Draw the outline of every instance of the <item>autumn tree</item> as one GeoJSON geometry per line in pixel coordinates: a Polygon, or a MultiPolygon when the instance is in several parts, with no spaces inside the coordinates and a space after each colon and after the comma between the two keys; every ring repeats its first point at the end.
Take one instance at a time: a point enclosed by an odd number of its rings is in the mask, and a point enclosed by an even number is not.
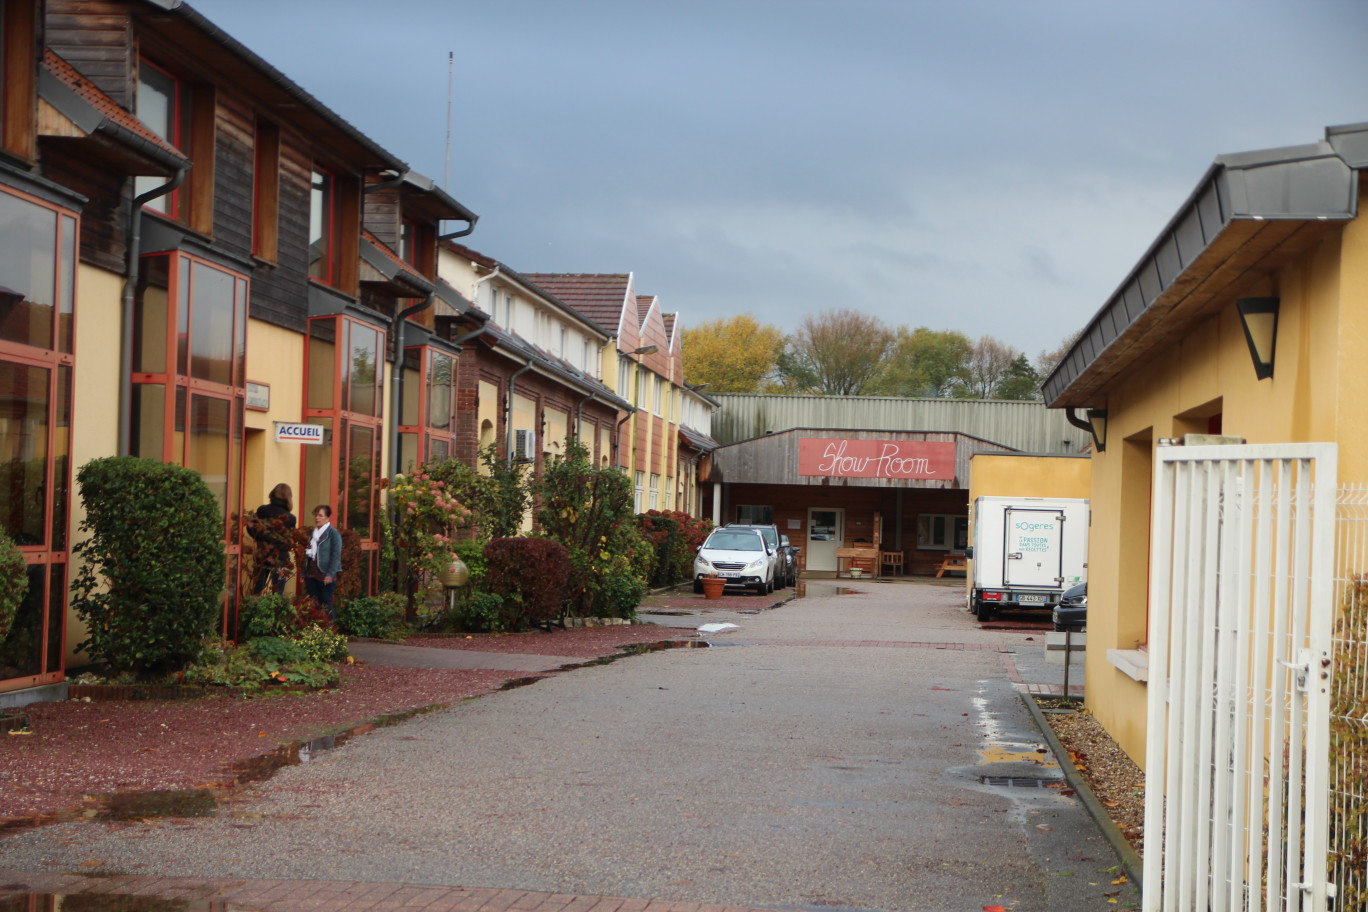
{"type": "Polygon", "coordinates": [[[710,393],[751,393],[759,391],[765,378],[773,373],[784,344],[783,332],[776,327],[760,323],[753,315],[747,313],[728,318],[719,318],[702,324],[695,329],[684,329],[682,353],[685,379],[692,385],[708,387],[710,393]]]}
{"type": "Polygon", "coordinates": [[[894,344],[895,334],[876,317],[844,308],[806,316],[789,340],[781,366],[781,372],[787,380],[793,381],[793,392],[811,391],[829,395],[861,395],[870,392],[882,362],[894,344]]]}
{"type": "Polygon", "coordinates": [[[964,334],[953,330],[936,331],[923,326],[910,330],[904,326],[897,328],[894,342],[871,389],[879,395],[934,398],[948,396],[962,376],[971,350],[971,343],[964,334]]]}
{"type": "Polygon", "coordinates": [[[954,391],[955,398],[984,399],[997,397],[999,384],[1019,353],[1009,345],[989,335],[984,335],[972,344],[964,373],[954,391]]]}

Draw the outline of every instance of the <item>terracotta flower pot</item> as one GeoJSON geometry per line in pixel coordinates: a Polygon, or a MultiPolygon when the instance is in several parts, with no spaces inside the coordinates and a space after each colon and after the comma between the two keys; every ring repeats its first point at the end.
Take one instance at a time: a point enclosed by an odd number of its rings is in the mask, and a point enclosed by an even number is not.
{"type": "Polygon", "coordinates": [[[705,577],[701,580],[706,599],[717,599],[722,597],[725,585],[725,579],[718,577],[705,577]]]}

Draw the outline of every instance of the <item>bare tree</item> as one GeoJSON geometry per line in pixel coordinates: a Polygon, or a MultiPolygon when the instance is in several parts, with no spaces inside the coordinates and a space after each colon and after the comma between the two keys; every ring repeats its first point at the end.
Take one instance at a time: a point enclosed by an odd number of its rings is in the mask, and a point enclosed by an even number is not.
{"type": "Polygon", "coordinates": [[[1081,336],[1083,330],[1076,330],[1063,338],[1058,346],[1052,350],[1042,350],[1035,359],[1035,370],[1041,380],[1047,379],[1081,336]]]}
{"type": "Polygon", "coordinates": [[[788,350],[779,367],[795,380],[795,386],[831,395],[858,395],[865,392],[879,372],[882,361],[894,344],[895,334],[876,317],[845,308],[805,317],[788,342],[788,350]]]}
{"type": "Polygon", "coordinates": [[[979,399],[994,398],[1001,382],[1019,353],[1009,345],[989,335],[984,335],[973,343],[966,363],[960,387],[956,391],[957,397],[979,399]]]}

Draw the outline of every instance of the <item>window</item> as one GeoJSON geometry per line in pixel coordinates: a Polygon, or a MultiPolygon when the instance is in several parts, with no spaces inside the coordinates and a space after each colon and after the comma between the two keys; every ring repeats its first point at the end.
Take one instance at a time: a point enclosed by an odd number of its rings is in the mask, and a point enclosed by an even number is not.
{"type": "Polygon", "coordinates": [[[663,379],[657,376],[653,376],[654,383],[653,400],[653,413],[658,416],[662,414],[662,394],[664,391],[664,384],[663,379]]]}
{"type": "Polygon", "coordinates": [[[410,471],[425,462],[449,459],[453,450],[455,425],[455,358],[450,354],[428,347],[406,348],[404,364],[403,410],[400,422],[400,471],[410,471]]]}
{"type": "Polygon", "coordinates": [[[328,172],[314,170],[311,175],[309,242],[308,264],[310,277],[331,284],[333,280],[333,260],[334,234],[336,229],[334,179],[328,172]]]}
{"type": "MultiPolygon", "coordinates": [[[[215,496],[223,524],[228,580],[236,582],[241,555],[240,539],[241,487],[248,278],[182,252],[144,256],[135,301],[130,446],[131,454],[181,465],[197,470],[215,496]]],[[[230,584],[224,606],[222,634],[234,635],[238,587],[230,584]]]]}
{"type": "Polygon", "coordinates": [[[632,362],[624,356],[620,355],[618,359],[618,395],[625,400],[629,398],[631,371],[632,362]]]}
{"type": "Polygon", "coordinates": [[[641,408],[646,408],[648,401],[648,396],[649,386],[652,375],[642,367],[638,365],[637,369],[638,373],[637,396],[635,404],[641,408]]]}
{"type": "Polygon", "coordinates": [[[339,316],[311,318],[306,363],[306,397],[305,420],[324,427],[324,444],[305,447],[301,501],[307,511],[324,502],[334,507],[334,524],[341,530],[356,532],[361,539],[360,569],[362,592],[373,592],[379,544],[377,530],[383,391],[381,359],[385,350],[385,332],[367,322],[339,316]]]}
{"type": "Polygon", "coordinates": [[[649,509],[658,509],[660,481],[660,475],[652,473],[650,477],[649,502],[649,509]]]}
{"type": "MultiPolygon", "coordinates": [[[[143,59],[138,66],[137,113],[140,120],[162,139],[187,155],[191,155],[190,138],[190,106],[191,94],[188,88],[166,71],[143,59]]],[[[184,188],[145,203],[145,207],[176,218],[180,217],[184,188]]],[[[135,194],[139,195],[166,182],[164,178],[153,176],[140,176],[135,178],[135,194]]]]}
{"type": "Polygon", "coordinates": [[[963,551],[967,546],[968,517],[963,515],[918,514],[918,548],[925,550],[944,550],[963,551]]]}
{"type": "Polygon", "coordinates": [[[773,510],[772,506],[756,505],[741,505],[736,507],[737,522],[743,524],[750,524],[767,525],[773,523],[773,510]]]}
{"type": "Polygon", "coordinates": [[[635,471],[634,499],[634,511],[638,513],[644,512],[643,503],[644,499],[645,471],[635,471]]]}
{"type": "Polygon", "coordinates": [[[253,254],[262,259],[272,262],[276,262],[278,250],[279,195],[280,177],[280,135],[277,125],[258,120],[255,139],[253,214],[253,254]]]}

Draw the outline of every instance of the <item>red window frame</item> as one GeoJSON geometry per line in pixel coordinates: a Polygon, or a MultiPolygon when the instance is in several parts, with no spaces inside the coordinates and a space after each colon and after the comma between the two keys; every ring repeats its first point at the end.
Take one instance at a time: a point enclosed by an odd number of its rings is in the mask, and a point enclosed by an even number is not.
{"type": "MultiPolygon", "coordinates": [[[[191,91],[184,81],[171,72],[143,57],[139,57],[138,91],[142,85],[142,74],[144,68],[156,71],[172,83],[173,89],[170,105],[171,118],[167,131],[170,135],[161,137],[187,157],[192,157],[189,107],[192,102],[191,91]]],[[[184,185],[163,197],[145,203],[143,209],[159,212],[175,220],[184,221],[182,208],[184,185]],[[159,208],[164,203],[166,209],[159,208]]],[[[143,192],[136,187],[150,188],[165,182],[163,178],[151,177],[135,178],[135,194],[143,192]]],[[[154,125],[146,124],[155,131],[154,125]]]]}

